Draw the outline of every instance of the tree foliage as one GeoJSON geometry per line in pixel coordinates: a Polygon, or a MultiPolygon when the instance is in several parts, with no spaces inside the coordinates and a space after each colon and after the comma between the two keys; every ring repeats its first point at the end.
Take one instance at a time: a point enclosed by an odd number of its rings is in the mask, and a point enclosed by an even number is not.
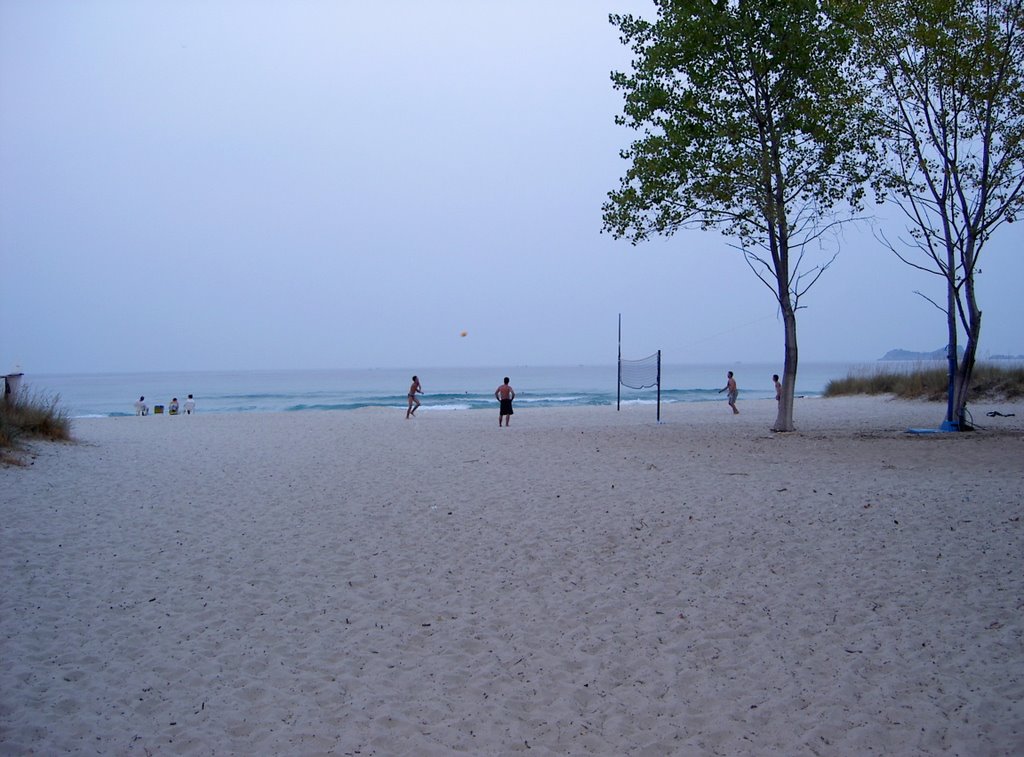
{"type": "Polygon", "coordinates": [[[876,129],[886,157],[875,180],[880,194],[888,194],[905,213],[909,238],[885,242],[905,263],[943,278],[946,300],[938,306],[946,313],[951,365],[951,400],[946,420],[962,422],[981,329],[981,312],[975,283],[984,246],[1001,225],[1015,221],[1024,203],[1024,22],[1021,0],[877,0],[869,5],[864,48],[877,72],[876,129]],[[967,337],[963,358],[956,359],[959,330],[967,337]]]}
{"type": "Polygon", "coordinates": [[[857,37],[854,4],[797,0],[762,1],[657,0],[655,22],[628,15],[610,17],[635,55],[631,73],[613,73],[613,85],[624,94],[625,104],[619,122],[640,134],[620,155],[630,163],[620,186],[603,206],[604,230],[637,243],[653,234],[671,235],[683,227],[715,228],[736,239],[750,267],[774,293],[785,327],[785,390],[776,429],[792,429],[792,391],[797,369],[796,311],[801,297],[832,261],[806,264],[803,255],[823,243],[836,222],[836,206],[859,206],[870,163],[871,145],[863,116],[865,99],[853,54],[857,37]]]}

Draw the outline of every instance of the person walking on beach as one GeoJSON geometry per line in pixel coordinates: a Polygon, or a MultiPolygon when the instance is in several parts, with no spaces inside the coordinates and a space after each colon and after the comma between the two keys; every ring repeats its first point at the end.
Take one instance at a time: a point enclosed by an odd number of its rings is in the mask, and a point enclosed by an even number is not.
{"type": "Polygon", "coordinates": [[[734,414],[738,414],[739,412],[736,406],[736,400],[738,396],[738,388],[732,371],[727,371],[727,385],[718,391],[720,392],[727,391],[728,404],[731,407],[734,414]]]}
{"type": "Polygon", "coordinates": [[[512,401],[515,397],[515,393],[509,382],[509,377],[504,377],[503,384],[498,387],[495,392],[495,396],[498,400],[500,404],[499,409],[499,427],[502,427],[502,420],[504,419],[507,428],[510,421],[510,417],[513,413],[512,401]]]}
{"type": "Polygon", "coordinates": [[[775,398],[777,401],[781,401],[782,385],[779,380],[779,376],[775,373],[772,378],[774,385],[776,394],[775,398]]]}
{"type": "Polygon", "coordinates": [[[415,375],[412,376],[412,383],[409,389],[408,396],[408,406],[406,418],[409,418],[414,416],[421,403],[416,396],[417,393],[422,393],[422,389],[418,377],[415,375]]]}
{"type": "Polygon", "coordinates": [[[135,407],[136,415],[140,415],[144,416],[148,414],[149,407],[144,403],[144,396],[140,396],[139,400],[135,402],[135,407]]]}
{"type": "Polygon", "coordinates": [[[192,394],[189,394],[184,404],[184,409],[186,414],[193,414],[195,410],[195,401],[192,394]]]}

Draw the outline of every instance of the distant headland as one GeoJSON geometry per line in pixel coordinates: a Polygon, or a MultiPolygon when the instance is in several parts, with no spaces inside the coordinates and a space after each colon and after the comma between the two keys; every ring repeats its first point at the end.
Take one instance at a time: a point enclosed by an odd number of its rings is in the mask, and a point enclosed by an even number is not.
{"type": "MultiPolygon", "coordinates": [[[[879,359],[879,361],[942,361],[947,359],[946,347],[943,347],[929,352],[922,352],[899,349],[892,349],[879,359]]],[[[1007,360],[1017,361],[1024,360],[1024,355],[993,355],[985,358],[986,361],[1007,360]]],[[[958,356],[962,358],[964,354],[964,349],[961,345],[957,347],[958,356]]]]}
{"type": "MultiPolygon", "coordinates": [[[[947,359],[947,349],[943,347],[929,352],[923,352],[900,349],[892,349],[879,359],[881,361],[941,361],[947,359]]],[[[958,346],[958,354],[961,358],[964,353],[964,349],[958,346]]]]}

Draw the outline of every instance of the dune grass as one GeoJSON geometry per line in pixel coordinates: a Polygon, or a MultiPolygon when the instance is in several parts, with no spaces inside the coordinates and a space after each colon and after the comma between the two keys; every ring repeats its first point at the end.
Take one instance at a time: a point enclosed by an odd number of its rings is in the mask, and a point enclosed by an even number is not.
{"type": "Polygon", "coordinates": [[[53,441],[67,441],[71,439],[71,422],[67,410],[60,406],[59,397],[51,397],[21,391],[6,399],[0,399],[0,462],[15,464],[19,464],[20,460],[17,453],[24,449],[24,442],[35,439],[53,441]]]}
{"type": "MultiPolygon", "coordinates": [[[[945,367],[923,368],[906,371],[895,371],[882,368],[873,373],[850,373],[846,378],[830,380],[823,391],[826,397],[862,394],[872,395],[887,394],[906,399],[921,399],[933,401],[946,401],[948,389],[948,374],[945,367]]],[[[1002,366],[985,363],[975,367],[968,401],[989,400],[1015,400],[1024,397],[1024,366],[1002,366]]]]}

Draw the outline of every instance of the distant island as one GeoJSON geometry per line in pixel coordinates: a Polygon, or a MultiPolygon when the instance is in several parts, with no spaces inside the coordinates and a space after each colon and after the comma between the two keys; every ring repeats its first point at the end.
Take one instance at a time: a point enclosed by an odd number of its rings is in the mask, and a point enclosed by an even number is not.
{"type": "MultiPolygon", "coordinates": [[[[945,346],[930,352],[920,352],[901,349],[894,349],[887,352],[879,361],[943,361],[947,359],[947,352],[945,346]]],[[[964,352],[963,347],[958,346],[958,354],[962,359],[964,352]]]]}
{"type": "MultiPolygon", "coordinates": [[[[943,361],[947,359],[946,348],[944,347],[930,352],[920,352],[901,349],[894,349],[887,352],[879,361],[943,361]]],[[[1000,360],[1017,361],[1024,360],[1024,355],[1005,355],[999,354],[984,358],[984,361],[996,361],[1000,360]]],[[[958,355],[961,359],[964,354],[963,346],[958,346],[958,355]]]]}

